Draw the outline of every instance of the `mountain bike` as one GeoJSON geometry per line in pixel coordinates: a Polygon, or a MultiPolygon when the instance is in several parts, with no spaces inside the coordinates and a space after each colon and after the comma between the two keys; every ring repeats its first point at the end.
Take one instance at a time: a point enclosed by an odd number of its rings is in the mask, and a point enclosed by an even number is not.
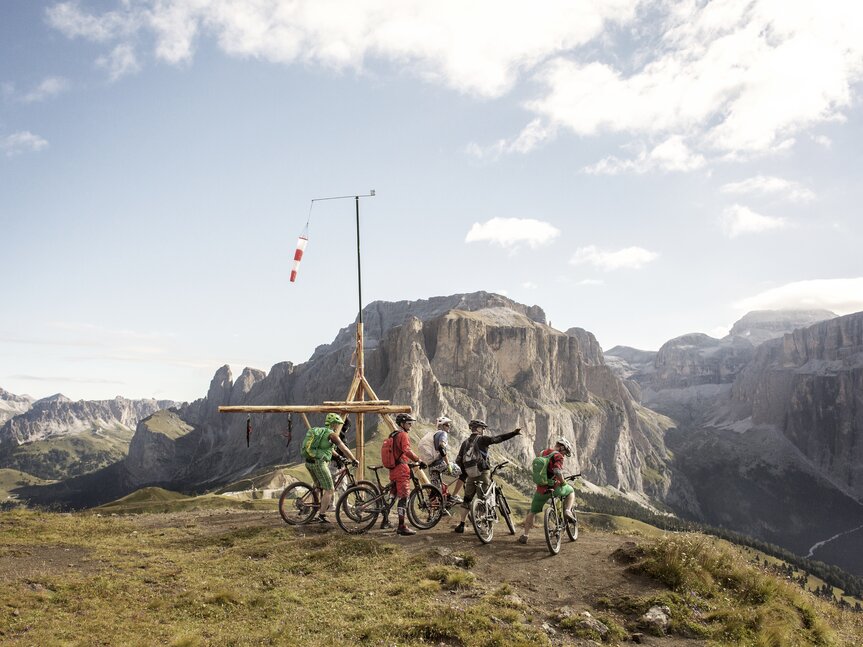
{"type": "MultiPolygon", "coordinates": [[[[554,494],[553,491],[551,499],[551,505],[546,509],[544,517],[544,528],[546,543],[550,552],[554,555],[558,554],[560,550],[562,536],[565,528],[566,533],[571,541],[575,541],[578,537],[578,526],[577,519],[574,521],[567,520],[564,515],[564,498],[554,494]]],[[[565,478],[566,481],[573,481],[582,475],[576,474],[565,478]]],[[[574,509],[572,514],[575,515],[574,509]]]]}
{"type": "MultiPolygon", "coordinates": [[[[285,522],[292,525],[301,525],[309,522],[318,510],[320,506],[321,489],[306,482],[297,481],[288,485],[283,491],[279,499],[279,513],[285,522]]],[[[349,462],[337,454],[333,454],[333,461],[339,468],[334,477],[334,492],[333,501],[336,502],[340,490],[344,491],[349,488],[359,484],[363,484],[375,489],[379,488],[374,482],[367,480],[356,481],[353,472],[353,468],[349,462]]]]}
{"type": "MultiPolygon", "coordinates": [[[[372,528],[380,515],[388,516],[397,499],[395,482],[389,482],[384,486],[381,481],[378,471],[385,468],[381,466],[369,466],[376,478],[379,487],[370,487],[366,484],[360,484],[349,488],[339,499],[336,505],[336,519],[339,526],[348,534],[361,534],[372,528]]],[[[444,511],[443,496],[438,488],[430,484],[421,484],[413,469],[419,463],[408,463],[413,488],[408,498],[406,511],[408,520],[417,529],[423,530],[432,528],[440,519],[444,511]]]]}
{"type": "Polygon", "coordinates": [[[493,468],[490,473],[490,483],[488,489],[483,489],[481,485],[477,484],[478,493],[471,502],[470,510],[475,532],[482,543],[487,544],[492,541],[494,530],[494,525],[498,520],[498,510],[505,521],[511,535],[516,533],[511,517],[511,510],[502,488],[499,488],[494,478],[495,472],[511,463],[505,460],[493,468]]]}

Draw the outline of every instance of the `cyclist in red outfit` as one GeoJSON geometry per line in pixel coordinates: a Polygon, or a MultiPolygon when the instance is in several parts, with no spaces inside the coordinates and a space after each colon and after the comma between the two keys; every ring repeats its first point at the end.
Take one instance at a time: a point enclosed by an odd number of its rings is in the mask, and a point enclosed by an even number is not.
{"type": "MultiPolygon", "coordinates": [[[[389,479],[396,484],[398,519],[397,534],[409,536],[417,533],[406,525],[405,520],[411,471],[407,461],[419,462],[421,469],[427,466],[421,461],[418,455],[413,452],[410,446],[409,432],[413,423],[417,420],[408,414],[397,414],[396,419],[397,428],[391,435],[393,439],[393,454],[396,458],[396,466],[389,470],[389,479]]],[[[387,528],[391,526],[388,519],[385,515],[380,528],[387,528]]]]}

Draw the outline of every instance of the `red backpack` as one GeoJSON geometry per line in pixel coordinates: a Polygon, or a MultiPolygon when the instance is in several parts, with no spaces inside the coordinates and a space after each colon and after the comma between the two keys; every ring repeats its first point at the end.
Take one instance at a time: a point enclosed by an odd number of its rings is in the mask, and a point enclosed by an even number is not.
{"type": "Polygon", "coordinates": [[[395,430],[384,441],[381,450],[381,459],[383,466],[389,469],[395,468],[398,464],[401,457],[401,452],[397,458],[396,456],[396,450],[394,445],[395,437],[400,433],[407,433],[402,430],[395,430]]]}

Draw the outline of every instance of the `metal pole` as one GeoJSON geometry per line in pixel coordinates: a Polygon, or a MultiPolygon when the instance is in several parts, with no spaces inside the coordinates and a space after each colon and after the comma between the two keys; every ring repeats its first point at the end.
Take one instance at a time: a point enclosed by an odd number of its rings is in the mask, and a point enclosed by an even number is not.
{"type": "Polygon", "coordinates": [[[361,326],[363,324],[362,309],[363,309],[362,302],[361,277],[360,237],[360,225],[359,202],[359,196],[355,196],[356,214],[357,253],[357,265],[358,287],[359,311],[358,319],[361,326]]]}

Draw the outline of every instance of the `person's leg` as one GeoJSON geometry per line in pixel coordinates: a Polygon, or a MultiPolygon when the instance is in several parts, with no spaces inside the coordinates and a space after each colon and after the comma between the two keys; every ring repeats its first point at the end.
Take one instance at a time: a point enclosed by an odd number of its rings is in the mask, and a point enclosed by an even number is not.
{"type": "MultiPolygon", "coordinates": [[[[380,525],[380,529],[388,529],[392,527],[392,526],[389,520],[389,515],[390,507],[384,505],[383,510],[383,516],[382,521],[380,525]]],[[[396,486],[395,481],[390,481],[384,488],[390,488],[394,495],[396,486]]]]}
{"type": "Polygon", "coordinates": [[[328,511],[333,498],[334,491],[331,489],[323,490],[322,492],[319,511],[319,518],[324,519],[326,518],[325,512],[328,511]]]}
{"type": "Polygon", "coordinates": [[[544,494],[535,491],[531,504],[530,512],[526,515],[523,528],[523,532],[518,541],[523,544],[527,543],[530,530],[533,526],[537,514],[540,514],[544,506],[551,494],[550,492],[544,494]]]}
{"type": "Polygon", "coordinates": [[[572,511],[575,499],[575,493],[571,486],[567,486],[572,490],[566,497],[564,501],[564,513],[567,519],[571,520],[575,520],[575,517],[572,511]]]}
{"type": "Polygon", "coordinates": [[[465,526],[465,519],[470,509],[470,504],[476,493],[476,484],[480,477],[467,477],[464,485],[465,495],[464,500],[460,508],[456,514],[456,525],[453,532],[463,533],[465,526]]]}
{"type": "Polygon", "coordinates": [[[398,527],[397,531],[399,535],[413,535],[417,533],[413,530],[408,528],[405,522],[409,484],[409,478],[406,476],[396,481],[396,494],[398,497],[398,527]]]}
{"type": "Polygon", "coordinates": [[[306,467],[312,476],[316,486],[322,488],[318,518],[323,521],[327,521],[326,517],[326,513],[333,498],[334,485],[328,465],[320,461],[316,461],[313,463],[306,463],[306,467]]]}
{"type": "Polygon", "coordinates": [[[453,497],[457,496],[460,491],[464,488],[465,484],[465,478],[463,475],[454,483],[449,495],[453,497]]]}

